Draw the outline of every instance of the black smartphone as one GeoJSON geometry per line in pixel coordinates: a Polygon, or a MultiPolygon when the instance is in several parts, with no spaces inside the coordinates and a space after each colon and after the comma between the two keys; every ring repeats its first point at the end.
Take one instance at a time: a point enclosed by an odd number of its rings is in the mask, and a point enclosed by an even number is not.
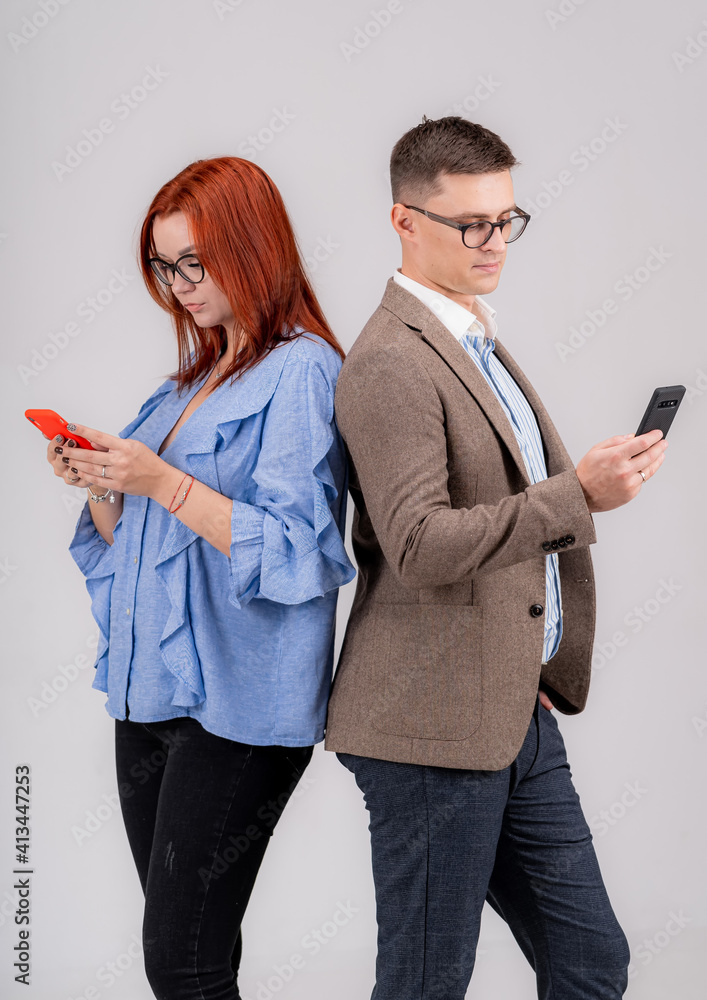
{"type": "Polygon", "coordinates": [[[665,438],[686,391],[685,386],[680,385],[660,387],[655,389],[647,408],[636,432],[636,437],[657,428],[661,429],[665,438]]]}

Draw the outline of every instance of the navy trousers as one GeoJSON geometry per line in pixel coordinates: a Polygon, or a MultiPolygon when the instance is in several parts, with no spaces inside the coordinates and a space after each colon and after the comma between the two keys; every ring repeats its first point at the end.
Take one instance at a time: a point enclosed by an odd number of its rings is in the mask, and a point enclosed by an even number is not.
{"type": "Polygon", "coordinates": [[[378,955],[372,1000],[464,1000],[473,970],[483,905],[485,900],[503,917],[536,974],[540,1000],[618,1000],[627,987],[628,944],[610,904],[593,847],[592,838],[572,782],[563,740],[554,715],[537,702],[524,743],[514,762],[501,771],[464,770],[393,762],[340,753],[339,760],[354,773],[369,812],[378,923],[378,955]]]}

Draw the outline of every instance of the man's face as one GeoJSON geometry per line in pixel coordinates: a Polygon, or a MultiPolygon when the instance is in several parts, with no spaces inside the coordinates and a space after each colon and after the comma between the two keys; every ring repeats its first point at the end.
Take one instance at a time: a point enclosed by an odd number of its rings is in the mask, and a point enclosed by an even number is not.
{"type": "MultiPolygon", "coordinates": [[[[474,295],[491,293],[496,287],[506,258],[508,228],[503,235],[498,227],[483,246],[471,249],[464,245],[459,231],[398,205],[393,210],[394,225],[402,237],[403,255],[403,272],[468,307],[474,295]]],[[[462,224],[483,221],[497,222],[509,217],[515,206],[510,170],[481,174],[441,175],[439,192],[425,199],[425,203],[415,206],[462,224]]]]}

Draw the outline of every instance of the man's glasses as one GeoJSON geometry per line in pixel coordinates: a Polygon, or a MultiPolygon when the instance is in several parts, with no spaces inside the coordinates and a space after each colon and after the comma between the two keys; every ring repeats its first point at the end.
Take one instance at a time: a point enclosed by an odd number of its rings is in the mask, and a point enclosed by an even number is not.
{"type": "Polygon", "coordinates": [[[187,254],[178,258],[174,264],[170,264],[158,257],[150,258],[149,263],[153,271],[161,282],[171,286],[173,284],[176,272],[187,282],[196,284],[202,281],[205,276],[204,267],[195,255],[187,254]]]}
{"type": "Polygon", "coordinates": [[[484,245],[491,237],[495,228],[499,228],[506,243],[514,242],[523,234],[531,215],[516,208],[517,213],[504,220],[494,223],[483,221],[467,224],[461,224],[455,221],[416,207],[411,205],[404,205],[408,209],[417,211],[434,221],[451,227],[461,231],[462,241],[467,248],[477,248],[484,245]]]}

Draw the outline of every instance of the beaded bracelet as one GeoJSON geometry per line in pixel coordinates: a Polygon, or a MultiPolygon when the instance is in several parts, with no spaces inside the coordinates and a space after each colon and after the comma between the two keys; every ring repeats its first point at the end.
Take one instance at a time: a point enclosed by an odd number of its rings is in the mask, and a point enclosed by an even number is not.
{"type": "Polygon", "coordinates": [[[171,514],[175,513],[184,503],[193,484],[194,480],[193,476],[188,477],[191,480],[181,497],[180,501],[174,509],[172,509],[172,505],[178,494],[184,481],[187,477],[185,474],[180,482],[176,492],[169,505],[168,512],[171,514]]]}

